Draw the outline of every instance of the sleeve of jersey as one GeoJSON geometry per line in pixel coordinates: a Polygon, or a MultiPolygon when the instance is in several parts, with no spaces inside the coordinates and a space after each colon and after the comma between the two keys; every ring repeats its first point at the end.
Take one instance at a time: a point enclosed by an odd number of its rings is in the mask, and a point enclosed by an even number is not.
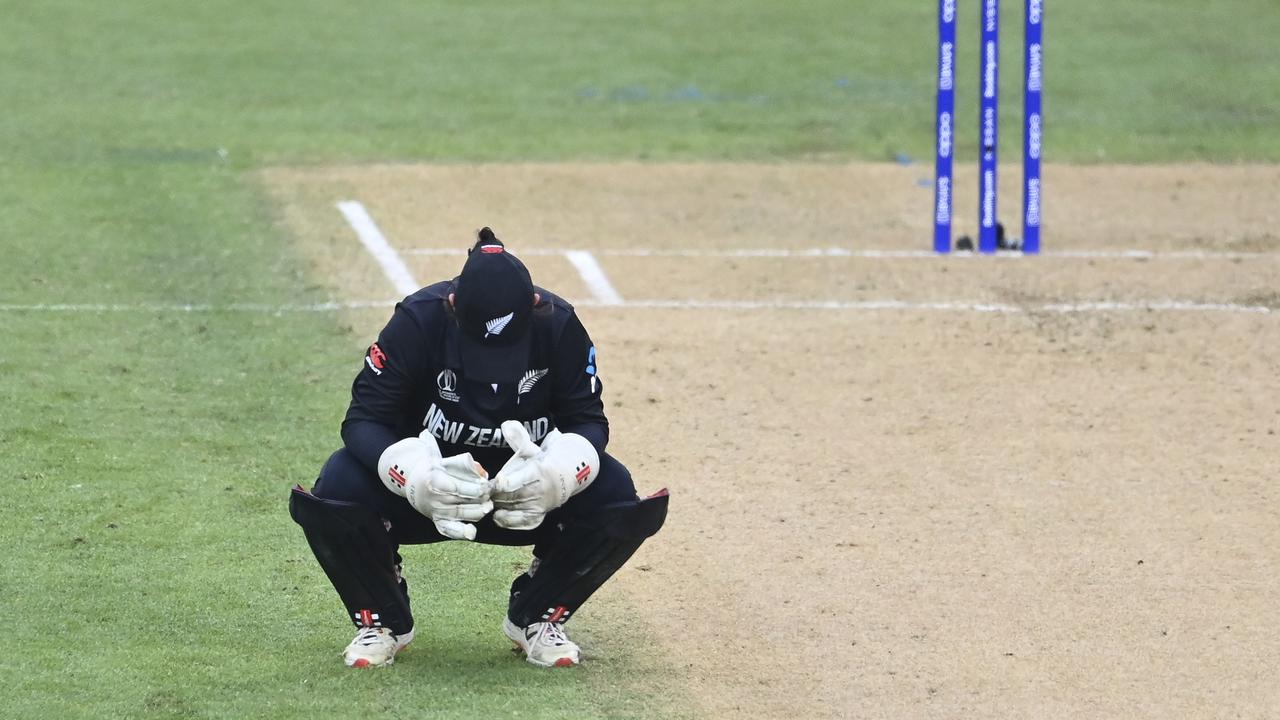
{"type": "Polygon", "coordinates": [[[552,408],[558,429],[583,435],[600,452],[604,452],[609,438],[609,428],[601,396],[603,387],[598,372],[597,352],[585,329],[575,314],[569,318],[557,348],[555,374],[556,382],[552,408]]]}
{"type": "Polygon", "coordinates": [[[413,370],[423,361],[424,343],[421,330],[408,312],[399,308],[365,354],[363,365],[352,386],[352,399],[342,425],[342,436],[346,447],[369,469],[376,471],[378,460],[385,449],[400,439],[395,430],[399,420],[406,413],[413,394],[413,370]]]}

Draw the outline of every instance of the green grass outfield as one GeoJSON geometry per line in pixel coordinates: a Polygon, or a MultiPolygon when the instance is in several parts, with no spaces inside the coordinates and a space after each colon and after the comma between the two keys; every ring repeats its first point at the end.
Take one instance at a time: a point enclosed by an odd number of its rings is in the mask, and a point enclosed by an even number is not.
{"type": "MultiPolygon", "coordinates": [[[[285,510],[286,489],[295,481],[309,482],[331,448],[365,336],[331,314],[138,310],[148,304],[302,303],[327,300],[318,278],[307,277],[250,171],[273,164],[448,160],[912,158],[931,161],[935,20],[933,3],[808,1],[578,3],[418,2],[206,2],[1,1],[0,19],[0,502],[7,511],[2,527],[0,717],[652,717],[646,695],[678,687],[679,672],[639,656],[608,656],[569,674],[541,672],[507,656],[496,627],[515,552],[459,547],[415,552],[417,578],[438,567],[439,592],[415,586],[423,636],[391,672],[346,672],[336,654],[348,638],[338,606],[285,510]],[[97,312],[13,309],[60,303],[120,303],[134,310],[97,312]]],[[[1280,15],[1272,0],[1163,3],[1047,0],[1046,153],[1050,161],[1280,161],[1280,15]]],[[[1005,156],[1016,156],[1021,8],[1005,14],[1005,156]]],[[[962,1],[959,112],[976,111],[976,3],[962,1]]],[[[972,154],[975,131],[959,127],[960,151],[972,154]]],[[[682,713],[679,693],[663,712],[682,713]]]]}

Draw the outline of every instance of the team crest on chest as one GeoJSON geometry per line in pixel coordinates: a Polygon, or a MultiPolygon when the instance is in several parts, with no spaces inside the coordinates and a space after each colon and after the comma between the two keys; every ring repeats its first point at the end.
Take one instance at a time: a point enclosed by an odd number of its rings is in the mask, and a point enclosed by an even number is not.
{"type": "Polygon", "coordinates": [[[538,370],[528,370],[523,376],[517,387],[517,403],[519,403],[521,396],[530,392],[541,378],[548,374],[550,368],[538,370]]]}

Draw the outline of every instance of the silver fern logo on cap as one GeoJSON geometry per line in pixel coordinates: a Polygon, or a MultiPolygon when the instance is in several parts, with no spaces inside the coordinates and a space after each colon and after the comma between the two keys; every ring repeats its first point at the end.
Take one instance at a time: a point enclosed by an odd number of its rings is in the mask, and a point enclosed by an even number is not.
{"type": "Polygon", "coordinates": [[[500,335],[505,328],[514,317],[514,311],[503,316],[489,320],[485,323],[486,331],[484,338],[486,338],[490,335],[500,335]]]}

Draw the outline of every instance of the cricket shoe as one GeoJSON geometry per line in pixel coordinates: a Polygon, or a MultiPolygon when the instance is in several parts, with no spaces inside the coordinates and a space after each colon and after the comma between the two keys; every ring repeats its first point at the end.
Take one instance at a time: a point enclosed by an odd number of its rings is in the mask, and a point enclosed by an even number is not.
{"type": "Polygon", "coordinates": [[[352,641],[343,652],[344,663],[348,666],[358,668],[387,666],[393,664],[397,652],[412,641],[414,634],[413,630],[404,635],[396,636],[388,628],[380,627],[361,626],[352,641]]]}
{"type": "Polygon", "coordinates": [[[504,622],[504,631],[507,636],[516,646],[517,650],[524,653],[528,662],[543,667],[570,667],[580,664],[580,648],[565,635],[562,622],[535,622],[524,628],[518,627],[507,618],[504,622]]]}

